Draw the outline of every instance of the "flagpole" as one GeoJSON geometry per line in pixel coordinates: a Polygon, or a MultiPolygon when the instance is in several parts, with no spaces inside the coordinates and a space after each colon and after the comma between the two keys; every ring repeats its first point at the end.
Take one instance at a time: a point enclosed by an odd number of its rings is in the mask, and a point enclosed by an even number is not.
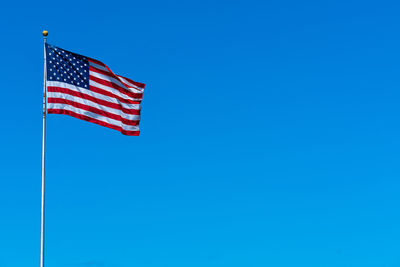
{"type": "Polygon", "coordinates": [[[41,235],[40,240],[41,238],[40,249],[40,267],[44,267],[44,236],[45,202],[45,151],[46,129],[46,81],[47,77],[46,58],[46,49],[45,45],[47,40],[48,31],[44,30],[42,33],[44,38],[44,69],[43,92],[43,113],[42,136],[42,173],[41,196],[41,235]]]}

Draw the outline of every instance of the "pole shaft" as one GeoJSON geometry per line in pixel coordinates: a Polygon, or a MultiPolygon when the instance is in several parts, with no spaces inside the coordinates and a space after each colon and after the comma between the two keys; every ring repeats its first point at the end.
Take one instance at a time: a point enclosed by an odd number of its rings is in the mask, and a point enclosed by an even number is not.
{"type": "Polygon", "coordinates": [[[40,258],[40,267],[44,267],[44,230],[45,210],[45,152],[46,130],[46,81],[47,77],[46,56],[46,49],[45,45],[48,38],[44,37],[44,69],[43,92],[43,114],[42,137],[42,173],[41,196],[41,235],[40,258]]]}

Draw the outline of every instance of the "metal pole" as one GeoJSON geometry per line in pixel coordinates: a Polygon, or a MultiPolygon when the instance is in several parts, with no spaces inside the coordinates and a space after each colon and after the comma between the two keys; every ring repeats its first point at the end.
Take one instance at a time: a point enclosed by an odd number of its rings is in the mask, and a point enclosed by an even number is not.
{"type": "Polygon", "coordinates": [[[40,258],[40,267],[44,267],[44,229],[45,209],[45,151],[46,129],[46,81],[47,77],[46,58],[46,49],[45,45],[47,40],[48,31],[43,31],[44,41],[44,70],[43,93],[43,114],[42,137],[42,174],[41,197],[41,235],[40,258]]]}

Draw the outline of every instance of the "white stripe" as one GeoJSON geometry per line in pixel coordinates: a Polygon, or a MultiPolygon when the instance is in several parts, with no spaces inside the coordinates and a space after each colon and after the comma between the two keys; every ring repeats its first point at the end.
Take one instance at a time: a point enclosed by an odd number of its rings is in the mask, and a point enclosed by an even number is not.
{"type": "Polygon", "coordinates": [[[111,108],[103,105],[98,104],[89,100],[74,96],[72,96],[67,94],[56,92],[48,92],[47,94],[48,98],[59,98],[71,101],[85,105],[101,110],[108,112],[121,117],[127,120],[136,121],[140,120],[140,115],[128,114],[127,114],[122,111],[118,109],[111,108]]]}
{"type": "Polygon", "coordinates": [[[48,109],[52,109],[67,110],[74,112],[78,114],[93,118],[97,120],[102,121],[115,126],[120,127],[124,130],[129,131],[139,131],[139,126],[135,126],[127,125],[124,124],[119,121],[106,117],[84,110],[68,105],[64,104],[52,103],[48,103],[48,109]]]}
{"type": "Polygon", "coordinates": [[[113,94],[119,96],[119,97],[127,100],[136,101],[140,101],[143,99],[139,98],[134,98],[126,95],[122,93],[116,89],[112,87],[107,86],[96,82],[92,80],[89,80],[89,85],[99,88],[104,90],[109,91],[113,94]]]}
{"type": "MultiPolygon", "coordinates": [[[[69,89],[73,91],[89,95],[102,100],[112,103],[121,105],[123,108],[127,109],[131,109],[140,110],[141,106],[140,104],[130,104],[121,102],[116,98],[111,97],[101,94],[92,91],[84,88],[73,85],[68,83],[52,81],[47,81],[47,86],[58,87],[69,89]]],[[[99,86],[95,85],[93,85],[97,87],[99,86]]],[[[129,99],[127,100],[131,100],[133,99],[129,99]]],[[[119,96],[122,98],[124,97],[119,96]]],[[[107,91],[109,91],[108,88],[107,91]]]]}

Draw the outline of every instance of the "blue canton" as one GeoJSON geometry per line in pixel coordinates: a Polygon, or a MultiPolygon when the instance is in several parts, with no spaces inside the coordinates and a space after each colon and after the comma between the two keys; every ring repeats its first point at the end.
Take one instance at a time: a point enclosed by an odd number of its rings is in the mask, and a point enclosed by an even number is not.
{"type": "Polygon", "coordinates": [[[66,83],[84,88],[89,89],[89,63],[87,58],[81,55],[70,52],[48,44],[46,44],[46,54],[47,76],[47,81],[53,81],[66,83]]]}

